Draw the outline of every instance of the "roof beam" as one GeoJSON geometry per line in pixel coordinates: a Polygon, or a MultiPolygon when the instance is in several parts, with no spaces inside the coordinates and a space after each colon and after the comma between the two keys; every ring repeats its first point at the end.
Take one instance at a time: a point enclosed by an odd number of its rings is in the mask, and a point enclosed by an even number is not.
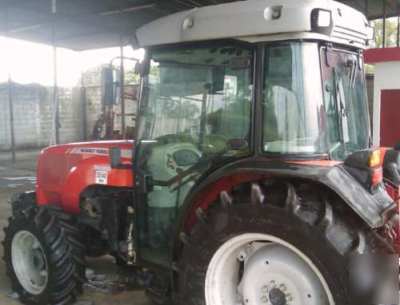
{"type": "MultiPolygon", "coordinates": [[[[115,29],[109,27],[103,22],[99,19],[94,17],[101,16],[102,13],[98,13],[73,15],[68,15],[61,12],[57,12],[54,16],[51,12],[51,4],[49,1],[49,12],[44,12],[38,9],[28,8],[26,10],[38,15],[37,20],[33,20],[34,22],[27,24],[23,24],[15,28],[10,28],[9,26],[5,26],[3,32],[8,28],[8,33],[18,33],[32,30],[48,26],[50,31],[50,27],[54,22],[58,23],[63,22],[79,23],[83,26],[95,27],[101,29],[106,33],[109,32],[115,32],[115,29]],[[86,20],[90,17],[90,21],[86,20]]],[[[22,9],[16,4],[19,2],[13,2],[15,3],[8,2],[8,6],[3,7],[3,11],[11,9],[22,9]]],[[[9,23],[11,23],[11,18],[9,18],[9,23]]],[[[58,37],[56,37],[56,41],[58,41],[58,37]]]]}

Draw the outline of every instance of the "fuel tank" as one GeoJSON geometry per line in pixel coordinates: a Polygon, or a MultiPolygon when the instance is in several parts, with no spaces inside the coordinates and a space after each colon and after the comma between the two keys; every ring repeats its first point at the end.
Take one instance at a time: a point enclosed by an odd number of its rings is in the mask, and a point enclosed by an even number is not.
{"type": "Polygon", "coordinates": [[[37,168],[37,182],[36,187],[37,201],[38,205],[56,205],[61,207],[64,211],[77,215],[80,211],[79,205],[81,193],[90,186],[95,186],[129,188],[133,188],[134,182],[132,167],[133,156],[134,141],[124,141],[105,141],[76,143],[54,146],[44,149],[39,156],[37,168]],[[111,168],[110,164],[109,149],[118,146],[121,150],[122,164],[121,168],[111,168]]]}

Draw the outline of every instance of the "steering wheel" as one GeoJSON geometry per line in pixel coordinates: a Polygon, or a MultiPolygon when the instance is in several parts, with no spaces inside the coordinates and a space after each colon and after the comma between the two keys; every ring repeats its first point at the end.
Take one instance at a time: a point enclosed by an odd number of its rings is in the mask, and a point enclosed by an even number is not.
{"type": "Polygon", "coordinates": [[[219,135],[208,135],[204,137],[204,140],[201,149],[203,153],[212,155],[213,154],[220,154],[225,152],[229,150],[228,144],[228,140],[225,136],[219,135]]]}

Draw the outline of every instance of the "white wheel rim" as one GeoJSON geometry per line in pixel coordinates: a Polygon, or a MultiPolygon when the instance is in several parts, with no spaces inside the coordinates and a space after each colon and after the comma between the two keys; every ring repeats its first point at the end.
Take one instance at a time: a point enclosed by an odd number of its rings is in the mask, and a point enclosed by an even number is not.
{"type": "Polygon", "coordinates": [[[48,282],[48,265],[44,250],[38,239],[31,233],[27,231],[19,231],[14,237],[12,241],[11,251],[12,265],[18,280],[22,287],[29,293],[33,295],[39,295],[46,289],[48,282]]]}
{"type": "Polygon", "coordinates": [[[244,234],[231,239],[221,246],[212,259],[208,268],[206,276],[205,290],[206,304],[211,305],[321,305],[335,305],[332,294],[326,281],[321,273],[312,261],[302,252],[292,245],[274,236],[263,234],[244,234]]]}

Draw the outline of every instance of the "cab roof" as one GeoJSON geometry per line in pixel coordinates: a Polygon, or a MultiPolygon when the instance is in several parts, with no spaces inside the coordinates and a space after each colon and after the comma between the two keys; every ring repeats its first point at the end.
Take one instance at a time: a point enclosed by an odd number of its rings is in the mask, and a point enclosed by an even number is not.
{"type": "Polygon", "coordinates": [[[159,19],[140,28],[137,32],[137,46],[143,47],[199,41],[222,39],[235,39],[253,42],[258,41],[285,40],[290,39],[313,39],[324,40],[360,48],[366,48],[370,27],[366,17],[360,12],[348,6],[338,2],[329,0],[250,0],[210,6],[184,11],[159,19]]]}

